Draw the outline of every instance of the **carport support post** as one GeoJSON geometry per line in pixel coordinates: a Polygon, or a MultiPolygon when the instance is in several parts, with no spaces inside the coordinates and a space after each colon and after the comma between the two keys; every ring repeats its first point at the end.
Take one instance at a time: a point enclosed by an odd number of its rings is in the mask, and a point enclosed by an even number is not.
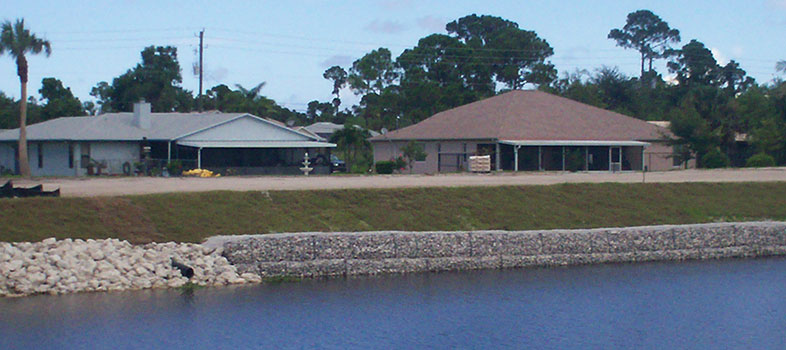
{"type": "Polygon", "coordinates": [[[519,154],[520,145],[515,145],[514,148],[514,171],[517,172],[518,172],[519,154]]]}
{"type": "Polygon", "coordinates": [[[167,167],[170,162],[171,164],[171,141],[169,141],[168,144],[168,150],[167,165],[167,167]]]}
{"type": "Polygon", "coordinates": [[[495,166],[497,171],[501,171],[502,170],[500,166],[501,165],[500,152],[500,145],[498,141],[496,144],[496,155],[495,166]]]}
{"type": "Polygon", "coordinates": [[[197,166],[198,169],[201,169],[201,155],[202,147],[201,147],[199,148],[198,149],[197,166]]]}
{"type": "Polygon", "coordinates": [[[538,170],[541,171],[543,170],[542,163],[542,146],[538,146],[538,170]]]}

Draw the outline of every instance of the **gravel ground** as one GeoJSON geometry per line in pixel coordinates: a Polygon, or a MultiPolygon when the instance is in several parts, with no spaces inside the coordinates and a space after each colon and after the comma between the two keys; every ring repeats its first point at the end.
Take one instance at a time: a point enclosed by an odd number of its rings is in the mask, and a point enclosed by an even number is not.
{"type": "MultiPolygon", "coordinates": [[[[35,184],[43,184],[46,191],[61,188],[61,196],[74,197],[107,196],[175,192],[189,192],[223,190],[243,191],[258,190],[304,190],[327,189],[377,188],[435,187],[476,186],[521,185],[542,185],[564,183],[590,183],[613,182],[625,183],[652,182],[757,182],[786,181],[786,167],[759,169],[687,170],[643,173],[562,173],[552,172],[529,173],[455,174],[433,175],[384,175],[364,176],[360,175],[302,176],[265,176],[243,177],[193,178],[109,177],[95,178],[49,178],[13,179],[15,185],[28,186],[35,184]]],[[[4,183],[6,179],[0,179],[0,183],[4,183]]]]}

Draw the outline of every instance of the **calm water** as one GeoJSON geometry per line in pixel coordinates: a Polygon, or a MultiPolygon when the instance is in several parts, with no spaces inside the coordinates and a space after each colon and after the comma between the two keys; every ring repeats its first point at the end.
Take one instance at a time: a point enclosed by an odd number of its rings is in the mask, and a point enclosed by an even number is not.
{"type": "Polygon", "coordinates": [[[0,299],[0,349],[296,348],[374,348],[381,349],[436,348],[673,349],[786,349],[786,258],[677,263],[658,263],[430,274],[308,281],[287,284],[198,290],[190,298],[175,291],[148,291],[0,299]]]}

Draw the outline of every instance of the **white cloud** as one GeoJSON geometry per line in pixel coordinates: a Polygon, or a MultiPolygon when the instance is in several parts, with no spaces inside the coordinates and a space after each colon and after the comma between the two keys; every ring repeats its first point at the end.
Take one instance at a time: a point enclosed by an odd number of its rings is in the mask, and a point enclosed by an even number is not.
{"type": "Polygon", "coordinates": [[[416,23],[418,27],[428,30],[436,32],[442,32],[445,30],[445,26],[449,21],[443,18],[433,16],[432,15],[421,17],[416,19],[416,23]]]}
{"type": "Polygon", "coordinates": [[[384,0],[379,2],[380,6],[385,9],[388,10],[402,10],[408,8],[412,6],[412,1],[410,0],[384,0]]]}
{"type": "Polygon", "coordinates": [[[728,57],[718,49],[716,48],[711,48],[711,52],[718,64],[722,66],[727,64],[729,61],[728,57]]]}
{"type": "Polygon", "coordinates": [[[397,22],[391,21],[386,21],[374,20],[366,25],[363,29],[374,32],[391,34],[400,32],[405,30],[405,26],[397,22]]]}
{"type": "Polygon", "coordinates": [[[786,0],[768,0],[767,3],[770,7],[777,8],[782,10],[786,10],[786,0]]]}
{"type": "Polygon", "coordinates": [[[354,59],[350,56],[344,55],[334,55],[321,62],[320,65],[324,68],[328,68],[334,66],[338,66],[345,67],[350,66],[354,59]]]}
{"type": "Polygon", "coordinates": [[[214,69],[209,69],[205,72],[202,73],[206,75],[206,80],[209,81],[218,82],[223,80],[227,77],[228,73],[228,69],[227,69],[223,67],[219,67],[214,69]]]}

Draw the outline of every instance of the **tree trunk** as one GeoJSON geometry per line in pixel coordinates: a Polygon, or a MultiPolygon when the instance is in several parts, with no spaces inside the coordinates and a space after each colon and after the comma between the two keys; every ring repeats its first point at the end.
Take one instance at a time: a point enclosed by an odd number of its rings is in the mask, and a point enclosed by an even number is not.
{"type": "Polygon", "coordinates": [[[642,79],[644,74],[645,60],[645,55],[643,51],[641,54],[641,72],[640,76],[642,79]]]}
{"type": "Polygon", "coordinates": [[[29,164],[27,146],[26,124],[27,102],[27,94],[26,90],[27,86],[27,82],[20,79],[21,83],[20,117],[19,139],[18,144],[19,172],[22,177],[30,177],[31,173],[29,164]]]}

